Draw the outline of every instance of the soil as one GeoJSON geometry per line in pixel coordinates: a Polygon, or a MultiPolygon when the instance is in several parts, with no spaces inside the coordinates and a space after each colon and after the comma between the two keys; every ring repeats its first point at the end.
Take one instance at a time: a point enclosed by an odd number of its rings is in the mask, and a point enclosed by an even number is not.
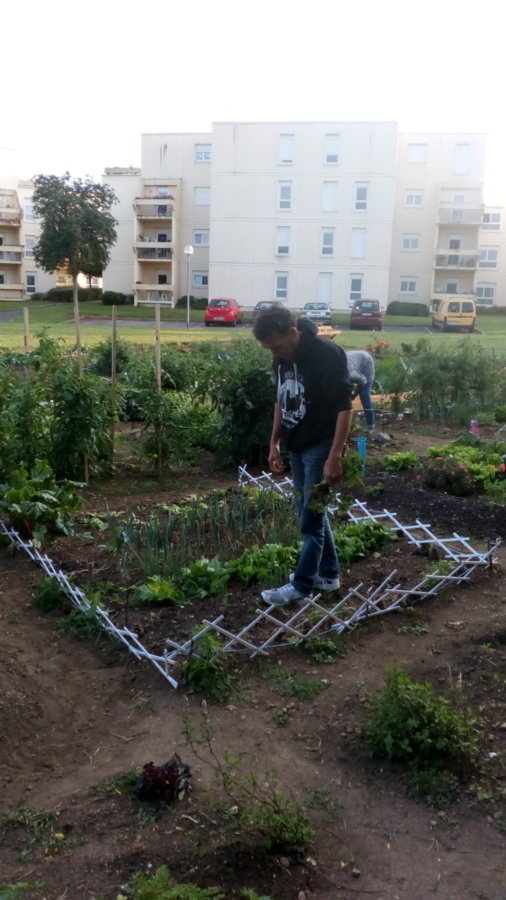
{"type": "MultiPolygon", "coordinates": [[[[0,549],[0,776],[4,824],[0,832],[0,883],[31,883],[23,896],[37,900],[114,900],[137,871],[150,873],[167,864],[174,881],[220,887],[227,900],[239,897],[246,887],[274,900],[355,900],[361,896],[379,900],[424,900],[434,895],[447,900],[506,900],[506,607],[503,580],[504,550],[499,546],[496,566],[478,571],[469,582],[447,589],[416,607],[371,620],[345,638],[347,654],[331,663],[317,663],[299,648],[273,651],[266,660],[236,656],[233,668],[239,687],[226,704],[208,703],[215,757],[224,760],[226,751],[244,753],[243,772],[255,774],[264,786],[274,767],[282,789],[306,805],[316,835],[310,850],[301,854],[259,848],[254,833],[238,832],[231,799],[226,818],[213,801],[221,794],[205,745],[193,752],[183,731],[201,735],[202,695],[173,690],[156,670],[107,640],[81,641],[57,628],[56,617],[38,612],[32,596],[42,574],[22,553],[0,549]],[[459,690],[465,703],[484,718],[482,760],[471,781],[440,808],[412,795],[405,769],[369,757],[361,736],[367,696],[383,685],[386,665],[402,666],[415,680],[430,680],[443,696],[459,690]],[[165,763],[176,752],[192,770],[193,790],[186,799],[158,808],[141,803],[120,777],[148,762],[165,763]],[[273,668],[310,679],[321,690],[312,701],[280,694],[273,668]]],[[[393,511],[408,525],[418,517],[444,534],[459,533],[481,543],[504,534],[504,510],[474,498],[456,498],[421,489],[403,474],[380,479],[382,454],[411,448],[419,452],[453,434],[425,434],[408,425],[390,427],[390,443],[370,447],[366,480],[368,486],[384,483],[375,503],[393,511]]],[[[87,510],[150,508],[151,504],[217,486],[234,487],[235,479],[214,481],[208,467],[195,467],[162,494],[146,480],[143,492],[134,492],[131,473],[118,473],[112,483],[89,490],[87,510]]],[[[410,577],[428,562],[401,542],[346,573],[346,581],[376,580],[394,564],[401,579],[410,577]]],[[[60,541],[47,551],[74,571],[100,565],[99,548],[82,551],[60,541]]],[[[164,624],[155,618],[143,639],[156,641],[164,624]]],[[[258,595],[251,589],[240,596],[243,607],[258,605],[258,595]]]]}

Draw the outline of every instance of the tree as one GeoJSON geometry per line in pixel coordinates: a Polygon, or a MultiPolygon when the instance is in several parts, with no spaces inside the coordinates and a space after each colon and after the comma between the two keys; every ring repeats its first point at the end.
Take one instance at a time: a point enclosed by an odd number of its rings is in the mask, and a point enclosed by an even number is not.
{"type": "Polygon", "coordinates": [[[109,210],[117,198],[113,190],[109,187],[95,183],[89,179],[73,179],[68,172],[61,176],[38,175],[34,179],[35,189],[33,197],[34,214],[43,222],[40,237],[34,249],[35,260],[45,271],[52,272],[58,267],[66,267],[72,276],[77,348],[81,359],[77,278],[80,272],[90,275],[103,271],[108,262],[110,249],[116,238],[116,221],[109,210]]]}

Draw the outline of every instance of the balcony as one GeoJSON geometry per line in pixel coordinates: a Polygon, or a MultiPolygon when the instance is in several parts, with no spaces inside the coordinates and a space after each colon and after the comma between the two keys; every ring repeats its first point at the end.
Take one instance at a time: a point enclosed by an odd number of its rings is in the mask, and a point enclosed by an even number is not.
{"type": "Polygon", "coordinates": [[[8,225],[6,226],[20,227],[22,218],[21,215],[21,210],[18,208],[2,206],[4,207],[0,207],[0,224],[3,226],[8,225]]]}
{"type": "Polygon", "coordinates": [[[145,220],[171,220],[174,213],[174,205],[168,201],[168,198],[162,198],[155,200],[151,197],[149,198],[136,198],[133,203],[133,208],[138,219],[145,220]]]}
{"type": "Polygon", "coordinates": [[[480,255],[479,252],[459,253],[447,253],[437,252],[435,260],[435,269],[477,269],[480,255]]]}
{"type": "Polygon", "coordinates": [[[146,282],[138,283],[134,287],[134,298],[135,305],[163,305],[174,308],[173,284],[151,284],[146,282]]]}
{"type": "Polygon", "coordinates": [[[0,244],[0,263],[5,264],[21,264],[23,257],[23,248],[18,245],[10,245],[0,244]]]}
{"type": "Polygon", "coordinates": [[[24,291],[25,289],[23,283],[8,283],[0,282],[0,299],[4,300],[9,299],[22,299],[24,295],[24,291]]]}
{"type": "Polygon", "coordinates": [[[463,204],[456,205],[449,202],[443,202],[439,204],[438,219],[439,225],[480,226],[482,223],[484,206],[467,206],[463,204]]]}
{"type": "Polygon", "coordinates": [[[161,260],[172,260],[172,248],[163,243],[151,245],[148,249],[144,244],[140,246],[136,245],[136,257],[139,262],[155,262],[161,260]]]}

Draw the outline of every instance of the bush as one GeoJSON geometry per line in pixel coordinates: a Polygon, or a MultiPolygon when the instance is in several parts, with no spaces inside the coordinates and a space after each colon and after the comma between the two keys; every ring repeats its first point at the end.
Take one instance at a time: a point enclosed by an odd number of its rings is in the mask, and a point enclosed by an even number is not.
{"type": "MultiPolygon", "coordinates": [[[[208,298],[197,297],[190,295],[190,308],[197,310],[203,310],[207,308],[208,302],[208,298]]],[[[176,300],[176,308],[187,308],[187,296],[185,295],[176,300]]]]}
{"type": "MultiPolygon", "coordinates": [[[[52,302],[73,302],[73,289],[65,287],[51,288],[45,295],[45,300],[52,302]]],[[[102,290],[99,288],[78,288],[78,302],[93,301],[99,301],[102,296],[102,290]]]]}
{"type": "Polygon", "coordinates": [[[421,477],[425,486],[443,491],[458,496],[468,496],[476,491],[476,481],[470,475],[467,467],[454,456],[441,456],[426,461],[421,467],[421,477]]]}
{"type": "Polygon", "coordinates": [[[418,303],[414,303],[407,301],[392,301],[387,308],[387,315],[404,316],[427,317],[429,316],[429,309],[426,304],[418,303]]]}
{"type": "Polygon", "coordinates": [[[104,291],[102,294],[102,305],[124,305],[126,300],[126,295],[121,292],[111,291],[104,291]]]}

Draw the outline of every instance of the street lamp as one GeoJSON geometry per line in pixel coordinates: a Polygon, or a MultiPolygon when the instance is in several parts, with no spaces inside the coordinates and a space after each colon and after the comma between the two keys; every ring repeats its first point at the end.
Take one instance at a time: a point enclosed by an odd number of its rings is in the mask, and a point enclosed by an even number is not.
{"type": "Polygon", "coordinates": [[[190,323],[190,265],[191,257],[194,252],[194,247],[190,244],[184,246],[183,252],[187,257],[187,329],[189,329],[190,323]]]}

